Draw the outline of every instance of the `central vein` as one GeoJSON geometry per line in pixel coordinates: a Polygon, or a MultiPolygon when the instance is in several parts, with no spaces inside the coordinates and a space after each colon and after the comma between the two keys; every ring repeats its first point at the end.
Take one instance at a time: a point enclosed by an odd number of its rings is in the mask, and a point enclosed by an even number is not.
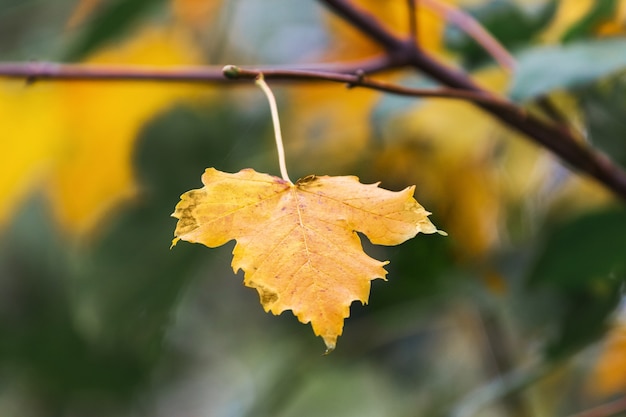
{"type": "Polygon", "coordinates": [[[292,194],[296,203],[296,207],[300,229],[302,234],[302,238],[306,252],[307,262],[309,265],[311,260],[310,253],[306,233],[306,228],[303,222],[302,211],[300,202],[296,186],[292,186],[291,189],[292,194]]]}

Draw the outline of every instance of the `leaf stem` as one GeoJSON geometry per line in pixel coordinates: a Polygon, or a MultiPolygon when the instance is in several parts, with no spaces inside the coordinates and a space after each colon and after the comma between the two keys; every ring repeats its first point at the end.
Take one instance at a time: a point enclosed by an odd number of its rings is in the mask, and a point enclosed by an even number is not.
{"type": "Polygon", "coordinates": [[[259,73],[255,80],[255,84],[260,87],[265,94],[269,102],[274,130],[279,162],[280,170],[282,179],[292,184],[293,184],[288,175],[286,165],[285,155],[277,107],[275,98],[271,90],[265,81],[262,73],[259,73]]]}

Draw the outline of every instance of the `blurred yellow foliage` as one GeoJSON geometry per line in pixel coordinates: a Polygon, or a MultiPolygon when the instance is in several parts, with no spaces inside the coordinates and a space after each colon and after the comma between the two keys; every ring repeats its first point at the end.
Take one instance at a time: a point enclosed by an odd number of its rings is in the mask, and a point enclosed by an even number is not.
{"type": "MultiPolygon", "coordinates": [[[[333,53],[343,59],[353,59],[374,54],[381,51],[380,47],[364,36],[357,30],[333,15],[328,15],[329,33],[333,35],[332,46],[333,53]]],[[[396,35],[401,37],[409,35],[409,18],[407,0],[398,0],[382,2],[375,0],[357,0],[353,2],[364,10],[376,17],[385,27],[396,35]]],[[[423,5],[418,7],[416,19],[417,27],[417,40],[422,48],[432,53],[444,54],[443,36],[446,25],[445,17],[434,12],[432,8],[423,5]]],[[[474,6],[485,2],[483,0],[436,0],[444,5],[455,6],[474,6]]]]}
{"type": "MultiPolygon", "coordinates": [[[[399,185],[404,181],[417,184],[418,196],[428,202],[456,244],[458,255],[464,259],[475,259],[484,255],[501,240],[500,230],[505,220],[506,204],[523,197],[513,190],[526,190],[538,182],[541,163],[540,153],[536,148],[520,139],[518,135],[500,126],[490,117],[474,106],[460,101],[437,99],[423,101],[389,123],[383,152],[374,157],[377,170],[383,182],[389,181],[399,185]]],[[[493,68],[476,75],[478,80],[496,90],[502,90],[506,84],[506,78],[503,72],[493,68]]]]}
{"type": "MultiPolygon", "coordinates": [[[[593,209],[611,203],[615,196],[590,178],[568,173],[553,156],[532,143],[521,134],[505,127],[475,106],[461,101],[438,99],[424,100],[388,122],[382,151],[373,157],[380,178],[383,182],[390,181],[397,186],[403,184],[417,184],[418,197],[424,200],[437,216],[456,244],[457,252],[461,259],[479,260],[502,243],[511,207],[518,207],[531,218],[558,207],[560,217],[593,209]]],[[[475,81],[496,93],[506,91],[508,76],[498,68],[492,67],[474,74],[475,81]]],[[[565,112],[576,110],[560,106],[565,112]]],[[[531,224],[521,226],[530,229],[531,224]]]]}
{"type": "Polygon", "coordinates": [[[175,17],[180,20],[183,24],[191,26],[191,27],[201,29],[210,25],[219,11],[222,5],[222,2],[218,0],[172,0],[171,5],[172,11],[175,17]]]}
{"type": "Polygon", "coordinates": [[[397,136],[386,145],[386,150],[377,158],[376,167],[383,182],[391,181],[394,185],[404,181],[417,184],[418,196],[430,202],[433,211],[439,216],[464,257],[472,257],[482,254],[498,241],[498,227],[500,223],[499,190],[500,186],[491,162],[494,143],[494,125],[489,118],[466,103],[440,100],[430,100],[417,108],[402,120],[396,121],[397,136]],[[403,160],[403,164],[396,163],[403,160]]]}
{"type": "Polygon", "coordinates": [[[626,0],[619,0],[617,8],[615,15],[607,21],[602,23],[598,28],[598,34],[602,36],[607,36],[626,33],[626,0]]]}
{"type": "MultiPolygon", "coordinates": [[[[0,120],[2,120],[5,149],[2,159],[0,221],[5,223],[23,197],[39,182],[49,197],[56,217],[68,231],[79,233],[90,231],[105,213],[122,201],[136,193],[131,162],[132,152],[135,140],[145,122],[174,102],[194,94],[191,87],[152,83],[106,82],[73,82],[49,84],[42,82],[27,86],[22,82],[3,82],[0,86],[0,120]]],[[[143,30],[126,43],[101,51],[88,59],[87,63],[110,64],[124,63],[162,65],[198,63],[198,55],[183,34],[174,30],[162,28],[151,28],[143,30]]]]}
{"type": "MultiPolygon", "coordinates": [[[[597,0],[561,0],[555,17],[550,25],[544,32],[543,37],[546,42],[556,42],[562,37],[571,26],[586,16],[597,3],[597,0]]],[[[598,35],[602,36],[611,35],[619,33],[625,33],[626,15],[626,0],[619,0],[617,4],[617,11],[614,16],[600,24],[596,29],[598,35]]]]}
{"type": "Polygon", "coordinates": [[[0,225],[5,223],[16,208],[18,204],[37,181],[44,179],[52,167],[53,155],[57,154],[62,141],[64,129],[59,122],[63,109],[56,102],[59,91],[58,85],[43,84],[29,87],[22,82],[1,82],[0,87],[0,123],[2,123],[2,138],[3,148],[0,172],[0,225]]]}
{"type": "Polygon", "coordinates": [[[596,396],[606,396],[618,393],[626,393],[626,321],[622,321],[610,332],[604,341],[604,348],[599,360],[594,370],[589,386],[589,392],[596,396]]]}
{"type": "Polygon", "coordinates": [[[290,114],[286,119],[290,121],[286,128],[290,154],[301,158],[306,166],[307,161],[314,161],[314,167],[306,167],[309,171],[299,173],[303,175],[313,172],[335,172],[360,160],[370,145],[371,125],[370,119],[373,106],[380,97],[379,93],[364,89],[348,89],[344,86],[333,84],[301,85],[290,90],[290,114]]]}

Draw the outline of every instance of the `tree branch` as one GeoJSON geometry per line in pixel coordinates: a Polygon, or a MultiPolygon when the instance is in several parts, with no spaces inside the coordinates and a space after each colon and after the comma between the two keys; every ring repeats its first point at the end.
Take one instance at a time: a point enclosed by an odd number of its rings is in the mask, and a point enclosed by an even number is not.
{"type": "Polygon", "coordinates": [[[219,69],[215,67],[171,67],[86,65],[80,64],[62,64],[46,62],[36,63],[14,63],[0,64],[0,77],[25,79],[31,83],[50,80],[77,81],[95,80],[100,81],[129,81],[195,83],[207,83],[222,84],[238,80],[253,80],[262,73],[266,79],[281,81],[328,81],[346,84],[350,87],[361,87],[402,96],[460,99],[476,103],[488,104],[515,113],[519,113],[517,117],[525,117],[524,112],[510,102],[487,92],[478,92],[447,88],[429,89],[410,88],[365,78],[365,73],[373,73],[389,69],[392,64],[388,59],[378,57],[349,64],[320,64],[309,67],[319,69],[298,69],[297,65],[282,69],[275,67],[244,69],[231,65],[219,69]]]}
{"type": "Polygon", "coordinates": [[[488,93],[459,90],[446,88],[430,89],[411,88],[369,79],[361,74],[346,74],[318,71],[296,70],[281,70],[269,69],[265,70],[255,69],[244,69],[229,64],[223,70],[225,76],[230,79],[254,79],[263,73],[264,79],[322,81],[328,81],[346,84],[350,87],[362,87],[392,94],[413,97],[429,97],[459,99],[477,103],[488,104],[515,113],[519,112],[518,117],[525,117],[522,111],[512,103],[488,93]]]}
{"type": "MultiPolygon", "coordinates": [[[[225,83],[229,81],[224,77],[221,67],[201,66],[179,67],[116,65],[64,64],[49,62],[32,62],[30,63],[0,63],[0,77],[25,79],[29,82],[35,82],[49,80],[78,81],[94,80],[101,81],[145,81],[195,83],[225,83]]],[[[281,68],[281,66],[267,67],[268,70],[293,70],[304,69],[316,71],[325,71],[340,74],[353,74],[358,73],[369,74],[396,68],[397,66],[386,54],[362,60],[344,63],[301,65],[303,66],[292,65],[281,68]]],[[[261,71],[267,69],[261,66],[257,68],[261,71]]]]}
{"type": "MultiPolygon", "coordinates": [[[[588,145],[581,143],[569,132],[526,113],[514,112],[486,103],[476,104],[510,127],[526,135],[538,144],[550,150],[573,168],[580,171],[597,180],[626,201],[626,173],[606,156],[588,145]]],[[[370,14],[360,9],[348,0],[319,0],[330,9],[384,47],[398,65],[407,64],[445,85],[451,88],[489,94],[488,92],[477,85],[464,73],[444,65],[422,50],[417,49],[412,43],[395,36],[370,14]]]]}
{"type": "Polygon", "coordinates": [[[48,62],[35,62],[31,63],[0,63],[0,77],[25,79],[29,82],[35,82],[49,80],[78,81],[92,80],[103,81],[145,81],[198,83],[223,82],[223,75],[219,69],[208,67],[180,67],[176,68],[141,66],[113,65],[67,64],[63,64],[48,62]]]}
{"type": "MultiPolygon", "coordinates": [[[[351,86],[359,86],[397,94],[412,96],[443,97],[469,100],[490,113],[506,125],[525,134],[535,142],[551,151],[572,167],[594,178],[621,197],[626,200],[626,173],[607,157],[586,144],[580,142],[567,130],[534,117],[522,109],[478,86],[464,73],[442,64],[415,45],[414,39],[398,37],[389,31],[372,15],[356,7],[348,0],[318,0],[384,47],[387,54],[351,63],[311,65],[306,66],[307,70],[296,74],[303,66],[291,66],[280,68],[257,68],[256,73],[263,72],[269,78],[280,80],[322,80],[344,82],[351,86]],[[431,90],[411,89],[366,79],[362,75],[407,66],[415,68],[450,88],[431,90]],[[350,77],[341,78],[342,74],[350,77]]],[[[25,79],[29,82],[48,80],[121,80],[197,83],[219,83],[232,82],[225,78],[220,69],[213,67],[155,67],[72,65],[42,62],[38,63],[10,63],[0,64],[0,76],[25,79]]]]}

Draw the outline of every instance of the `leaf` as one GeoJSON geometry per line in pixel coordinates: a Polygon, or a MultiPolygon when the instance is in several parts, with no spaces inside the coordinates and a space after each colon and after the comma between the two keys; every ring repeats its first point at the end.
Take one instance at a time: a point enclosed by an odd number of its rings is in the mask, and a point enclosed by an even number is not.
{"type": "Polygon", "coordinates": [[[353,300],[367,303],[371,280],[387,276],[383,263],[364,254],[357,232],[365,234],[373,244],[397,245],[420,233],[434,233],[438,231],[427,217],[429,213],[412,198],[414,186],[398,192],[380,189],[377,184],[363,185],[354,177],[307,176],[293,184],[276,177],[246,169],[234,174],[224,173],[209,167],[201,178],[205,186],[182,195],[173,215],[179,219],[175,232],[174,246],[180,239],[216,248],[235,238],[232,266],[234,271],[244,270],[244,285],[258,290],[263,308],[277,315],[289,309],[303,323],[311,323],[315,334],[323,338],[328,352],[333,350],[343,329],[343,320],[349,316],[349,307],[353,300]]]}
{"type": "Polygon", "coordinates": [[[511,98],[517,101],[525,101],[545,94],[558,89],[568,89],[585,85],[626,68],[626,55],[620,52],[626,50],[626,39],[605,39],[594,41],[583,41],[569,44],[563,47],[554,46],[535,48],[518,57],[518,66],[510,93],[511,98]]]}

